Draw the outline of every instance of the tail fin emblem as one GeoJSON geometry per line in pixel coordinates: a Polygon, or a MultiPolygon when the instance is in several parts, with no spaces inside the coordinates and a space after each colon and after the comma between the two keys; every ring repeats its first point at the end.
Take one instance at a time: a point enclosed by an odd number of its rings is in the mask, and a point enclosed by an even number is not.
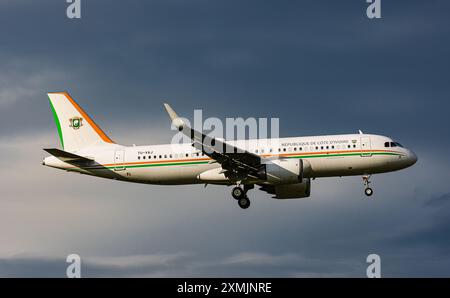
{"type": "Polygon", "coordinates": [[[82,125],[83,127],[83,122],[82,124],[83,118],[79,117],[74,117],[69,119],[70,125],[74,130],[78,130],[82,125]]]}

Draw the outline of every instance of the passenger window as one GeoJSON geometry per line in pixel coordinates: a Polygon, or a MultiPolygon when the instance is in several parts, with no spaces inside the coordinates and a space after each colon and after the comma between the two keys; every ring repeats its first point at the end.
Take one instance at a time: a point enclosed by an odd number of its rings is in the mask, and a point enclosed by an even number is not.
{"type": "Polygon", "coordinates": [[[146,158],[144,155],[143,157],[144,161],[146,158]]]}
{"type": "Polygon", "coordinates": [[[142,159],[140,158],[142,157],[138,156],[138,160],[142,159]]]}
{"type": "Polygon", "coordinates": [[[188,157],[189,157],[189,154],[186,153],[185,156],[188,157]]]}
{"type": "Polygon", "coordinates": [[[163,158],[162,157],[162,155],[159,155],[159,159],[163,158]]]}
{"type": "Polygon", "coordinates": [[[353,148],[356,148],[356,145],[353,145],[353,148]]]}
{"type": "Polygon", "coordinates": [[[320,148],[317,146],[314,148],[317,150],[320,148]]]}
{"type": "Polygon", "coordinates": [[[286,148],[283,148],[283,151],[286,152],[286,148]]]}
{"type": "Polygon", "coordinates": [[[151,159],[151,156],[148,156],[148,159],[151,159]]]}
{"type": "Polygon", "coordinates": [[[325,149],[323,148],[325,147],[321,146],[321,150],[325,149]]]}
{"type": "Polygon", "coordinates": [[[348,144],[348,148],[351,148],[350,144],[349,146],[348,144]]]}
{"type": "Polygon", "coordinates": [[[329,149],[329,146],[326,146],[326,149],[329,149]]]}

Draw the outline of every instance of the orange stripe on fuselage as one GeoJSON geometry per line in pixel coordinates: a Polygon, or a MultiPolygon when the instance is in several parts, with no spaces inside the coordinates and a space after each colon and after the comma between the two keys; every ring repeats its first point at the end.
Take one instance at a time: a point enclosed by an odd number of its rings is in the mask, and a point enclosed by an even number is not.
{"type": "MultiPolygon", "coordinates": [[[[278,156],[282,157],[304,155],[321,155],[332,154],[353,153],[376,152],[397,153],[401,154],[403,152],[388,150],[349,150],[347,151],[336,151],[314,152],[300,152],[285,154],[263,154],[259,156],[264,157],[278,156]]],[[[164,163],[190,162],[201,161],[206,161],[214,159],[208,158],[181,159],[166,159],[153,161],[127,162],[123,163],[124,166],[131,165],[153,164],[164,163]]],[[[113,166],[117,164],[103,164],[103,166],[113,166]]],[[[122,163],[119,164],[122,165],[122,163]]]]}
{"type": "MultiPolygon", "coordinates": [[[[125,165],[132,165],[151,164],[164,163],[169,162],[173,163],[180,162],[187,162],[204,161],[213,160],[210,158],[199,158],[195,159],[179,159],[175,160],[171,159],[159,160],[160,161],[134,162],[127,162],[123,164],[125,165]]],[[[103,166],[113,166],[117,164],[115,164],[103,164],[103,166]]],[[[120,163],[119,163],[120,165],[122,164],[120,163]]]]}
{"type": "Polygon", "coordinates": [[[57,92],[57,94],[61,94],[65,96],[72,104],[76,109],[83,117],[92,127],[104,142],[110,143],[114,143],[101,129],[88,115],[75,101],[67,92],[57,92]]]}

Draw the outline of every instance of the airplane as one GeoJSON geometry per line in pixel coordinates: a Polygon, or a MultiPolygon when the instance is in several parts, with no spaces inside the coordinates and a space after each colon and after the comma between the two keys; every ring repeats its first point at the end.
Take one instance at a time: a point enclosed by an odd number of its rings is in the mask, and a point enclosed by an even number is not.
{"type": "Polygon", "coordinates": [[[67,92],[47,93],[61,143],[62,149],[53,148],[44,150],[52,155],[43,159],[43,165],[72,172],[129,182],[164,185],[203,184],[234,186],[231,192],[233,198],[237,200],[239,207],[246,210],[251,204],[246,192],[256,187],[278,199],[294,199],[311,197],[311,180],[324,177],[362,176],[366,195],[371,197],[374,191],[370,186],[370,175],[400,170],[414,165],[417,161],[416,154],[391,138],[380,135],[359,133],[351,134],[266,139],[226,140],[210,136],[193,129],[179,117],[169,104],[163,104],[174,126],[189,139],[190,143],[140,146],[125,146],[113,142],[75,101],[67,92]]]}

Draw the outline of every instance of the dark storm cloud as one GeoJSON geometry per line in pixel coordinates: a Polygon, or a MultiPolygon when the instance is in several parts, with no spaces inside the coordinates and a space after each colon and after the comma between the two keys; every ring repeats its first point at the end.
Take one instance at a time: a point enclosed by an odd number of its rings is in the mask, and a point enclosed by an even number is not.
{"type": "Polygon", "coordinates": [[[64,254],[76,252],[86,257],[86,271],[89,276],[130,276],[139,275],[188,276],[208,275],[311,276],[336,275],[364,276],[366,255],[378,252],[382,258],[383,273],[389,276],[449,276],[448,233],[448,152],[450,127],[448,123],[450,25],[448,1],[383,1],[383,19],[371,21],[365,17],[366,1],[196,1],[82,1],[82,20],[68,20],[65,16],[66,1],[1,1],[0,92],[0,165],[8,169],[0,202],[1,276],[58,276],[65,271],[64,254]],[[204,108],[204,117],[280,117],[282,136],[356,132],[360,130],[393,136],[418,153],[419,162],[413,169],[374,177],[376,199],[362,200],[360,178],[314,180],[312,199],[284,202],[273,201],[265,194],[254,190],[252,208],[245,213],[237,209],[225,187],[182,186],[174,188],[126,184],[63,173],[40,166],[44,147],[59,144],[45,93],[52,90],[68,90],[114,140],[127,143],[153,143],[170,138],[169,122],[161,104],[168,100],[180,114],[191,117],[193,108],[204,108]],[[145,256],[154,253],[161,261],[142,266],[103,256],[145,256]],[[28,252],[51,257],[4,257],[18,252],[28,252]],[[176,256],[166,263],[164,256],[176,256]]]}
{"type": "Polygon", "coordinates": [[[89,1],[83,4],[83,18],[79,21],[65,19],[65,2],[45,1],[26,5],[12,4],[0,13],[4,24],[0,33],[7,40],[0,51],[4,61],[12,61],[6,65],[6,72],[20,72],[25,80],[32,76],[40,76],[43,70],[54,74],[13,107],[2,109],[2,117],[14,123],[17,129],[31,129],[10,116],[12,108],[36,111],[48,117],[36,117],[35,124],[50,127],[44,93],[48,90],[67,89],[106,125],[125,125],[134,119],[146,119],[146,122],[132,123],[144,125],[152,119],[163,120],[161,101],[168,99],[180,110],[190,115],[193,108],[204,108],[209,116],[280,116],[284,135],[350,132],[359,129],[392,135],[411,143],[415,134],[428,133],[435,141],[439,132],[448,132],[444,113],[448,88],[446,82],[449,66],[447,55],[450,44],[446,42],[450,26],[444,14],[447,3],[439,1],[432,5],[424,1],[399,1],[383,4],[384,20],[372,22],[365,17],[365,2],[356,0],[343,2],[321,1],[282,1],[277,3],[256,1],[130,1],[125,5],[112,1],[89,1]],[[239,106],[230,111],[228,106],[239,106]],[[27,22],[16,21],[26,18],[27,22]]]}
{"type": "MultiPolygon", "coordinates": [[[[426,208],[423,209],[423,213],[428,213],[428,216],[418,221],[415,229],[396,236],[389,240],[386,244],[416,250],[416,253],[427,261],[435,260],[432,255],[438,256],[442,259],[442,264],[436,264],[434,272],[445,272],[445,268],[449,265],[450,249],[450,241],[449,237],[443,236],[450,234],[450,194],[446,193],[431,198],[425,201],[426,208]]],[[[420,262],[420,257],[415,260],[420,262]]],[[[415,254],[408,254],[405,256],[410,256],[415,254]]]]}

